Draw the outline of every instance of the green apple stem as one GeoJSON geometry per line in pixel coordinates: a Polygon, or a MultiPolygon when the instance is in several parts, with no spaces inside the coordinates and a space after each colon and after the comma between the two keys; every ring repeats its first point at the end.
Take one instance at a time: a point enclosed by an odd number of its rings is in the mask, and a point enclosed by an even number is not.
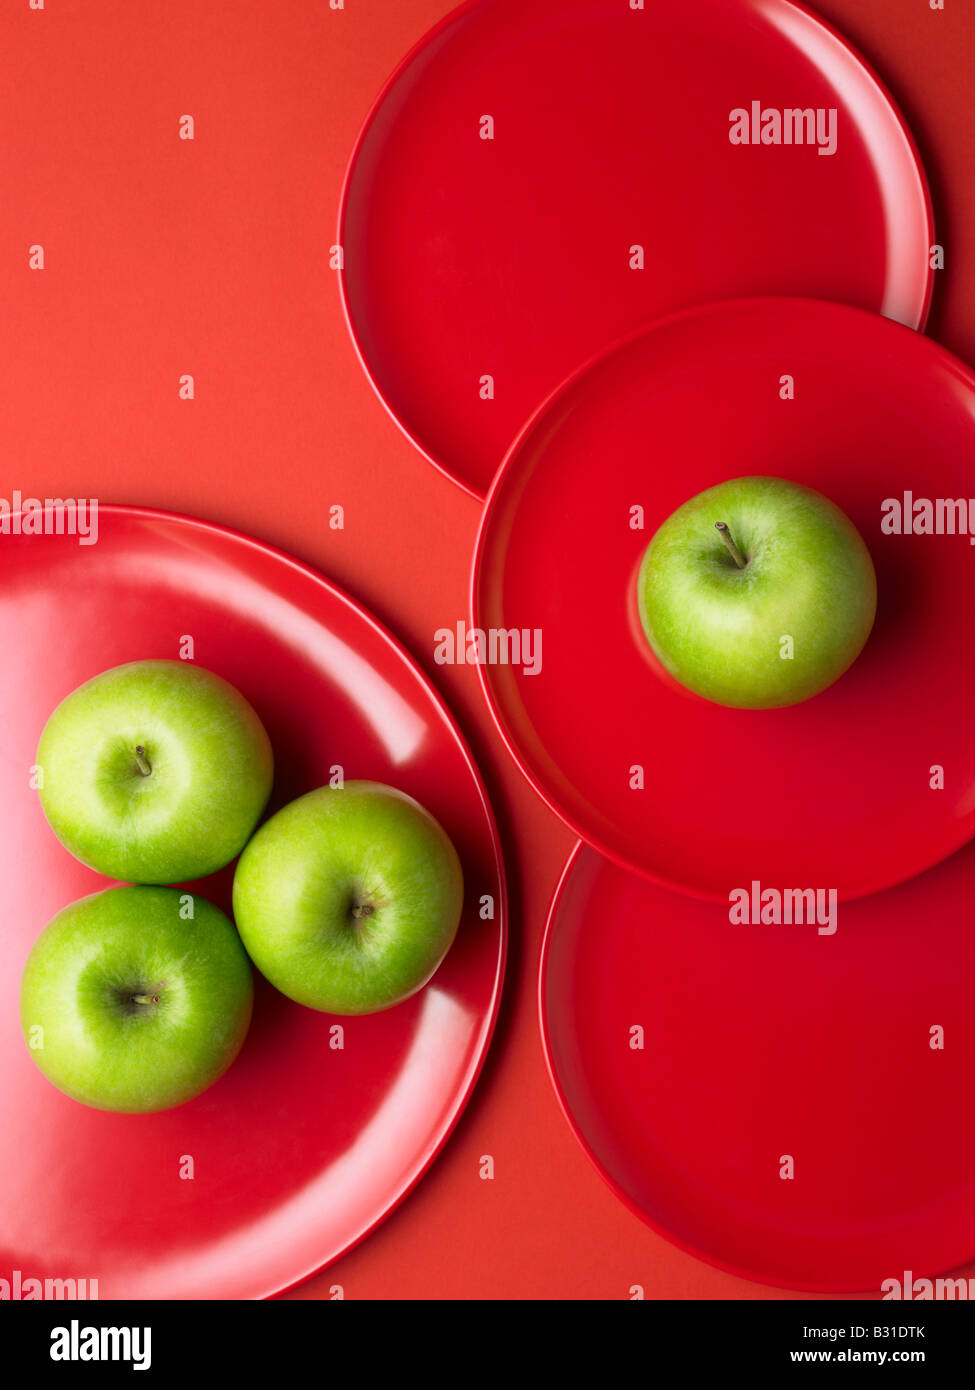
{"type": "Polygon", "coordinates": [[[132,996],[133,1003],[141,1005],[147,1005],[158,1004],[160,1001],[160,995],[155,995],[137,994],[132,996]]]}
{"type": "Polygon", "coordinates": [[[747,565],[747,561],[735,542],[726,523],[716,521],[715,526],[731,555],[737,567],[743,570],[747,565]]]}
{"type": "Polygon", "coordinates": [[[151,765],[146,755],[145,749],[142,745],[138,745],[135,750],[135,757],[138,768],[141,774],[146,777],[151,775],[152,771],[151,765]]]}

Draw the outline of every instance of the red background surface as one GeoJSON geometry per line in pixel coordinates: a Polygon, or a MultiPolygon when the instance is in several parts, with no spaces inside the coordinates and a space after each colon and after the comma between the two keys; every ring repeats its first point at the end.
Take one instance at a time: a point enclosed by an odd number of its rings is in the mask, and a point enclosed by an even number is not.
{"type": "MultiPolygon", "coordinates": [[[[435,666],[433,633],[466,617],[469,566],[480,507],[423,461],[389,419],[357,365],[328,263],[342,175],[356,132],[381,84],[408,48],[453,5],[447,0],[348,0],[341,11],[320,0],[47,0],[41,12],[24,0],[5,0],[1,17],[0,254],[0,495],[75,496],[169,508],[227,524],[288,549],[348,589],[408,645],[454,707],[485,775],[505,839],[513,909],[508,980],[495,1042],[473,1102],[431,1173],[377,1234],[291,1297],[328,1299],[335,1284],[350,1298],[624,1298],[639,1284],[648,1298],[774,1298],[791,1296],[730,1277],[672,1248],[623,1208],[592,1169],[561,1117],[542,1062],[535,1007],[538,952],[550,897],[573,840],[523,783],[493,732],[473,668],[435,666]],[[346,508],[346,531],[329,530],[326,509],[335,502],[346,508]],[[45,270],[28,269],[28,247],[45,246],[45,270]],[[182,373],[195,376],[196,400],[178,399],[182,373]],[[177,138],[183,114],[194,115],[196,140],[177,138]],[[480,1156],[494,1156],[495,1179],[479,1178],[480,1156]]],[[[939,275],[929,332],[968,361],[975,361],[975,113],[970,95],[975,56],[975,9],[959,0],[933,12],[927,0],[822,0],[817,9],[861,49],[901,103],[926,163],[948,265],[939,275]]]]}

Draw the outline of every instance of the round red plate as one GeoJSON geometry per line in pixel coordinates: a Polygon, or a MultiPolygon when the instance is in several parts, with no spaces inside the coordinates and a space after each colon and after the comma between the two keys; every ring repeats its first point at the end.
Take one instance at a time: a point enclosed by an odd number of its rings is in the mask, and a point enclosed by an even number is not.
{"type": "Polygon", "coordinates": [[[975,1255],[975,1120],[969,1099],[975,1060],[975,937],[969,920],[975,869],[973,846],[908,885],[839,908],[835,935],[819,935],[816,926],[730,925],[727,909],[664,892],[579,845],[571,858],[552,906],[542,956],[539,1011],[550,1073],[569,1123],[603,1176],[627,1205],[670,1241],[715,1265],[760,1282],[823,1292],[881,1291],[882,1280],[941,1274],[975,1255]]]}
{"type": "Polygon", "coordinates": [[[581,837],[617,861],[667,885],[715,899],[756,878],[779,887],[822,886],[848,898],[886,887],[929,866],[975,835],[975,727],[969,694],[975,682],[975,646],[968,639],[966,599],[975,581],[975,553],[967,535],[881,535],[884,499],[966,499],[975,495],[975,375],[928,339],[872,314],[811,301],[755,300],[692,310],[625,342],[572,379],[538,414],[514,447],[486,503],[472,577],[474,623],[479,629],[541,631],[542,670],[530,675],[522,665],[482,665],[479,672],[502,735],[536,789],[581,837]],[[819,489],[849,513],[872,552],[879,583],[878,618],[867,647],[849,672],[821,696],[783,711],[735,711],[698,699],[658,674],[635,613],[635,578],[641,555],[657,527],[680,503],[723,479],[749,474],[775,474],[819,489]],[[781,399],[783,376],[794,378],[794,400],[781,399]],[[643,508],[645,530],[631,530],[634,508],[643,508]]]}
{"type": "MultiPolygon", "coordinates": [[[[0,967],[2,1211],[0,1269],[34,1277],[98,1278],[100,1297],[235,1298],[269,1295],[299,1280],[349,1248],[383,1218],[431,1164],[472,1090],[493,1029],[504,959],[504,881],[497,833],[480,778],[453,720],[410,658],[366,612],[312,571],[262,544],[203,523],[156,512],[102,507],[97,545],[84,547],[72,536],[0,537],[0,647],[8,654],[0,684],[0,873],[5,901],[0,967]],[[117,663],[149,657],[177,657],[182,638],[193,637],[196,661],[234,682],[255,706],[270,733],[277,761],[272,808],[328,780],[330,767],[400,786],[430,808],[453,837],[466,872],[467,906],[456,944],[428,988],[386,1014],[340,1020],[294,1005],[258,979],[254,1022],[240,1059],[210,1091],[182,1108],[152,1116],[117,1116],[85,1108],[58,1093],[33,1065],[19,1033],[18,992],[24,959],[42,926],[64,904],[105,884],[57,844],[28,781],[38,737],[50,709],[82,680],[117,663]],[[494,921],[481,921],[477,901],[486,893],[496,900],[494,921]],[[193,1180],[180,1178],[186,1155],[193,1159],[193,1180]],[[344,1047],[335,1048],[334,1024],[344,1027],[344,1047]]],[[[229,911],[230,873],[199,884],[199,891],[229,911]]]]}
{"type": "Polygon", "coordinates": [[[350,327],[366,370],[392,415],[425,454],[474,495],[483,495],[513,438],[536,406],[580,363],[641,324],[684,307],[737,295],[798,294],[850,303],[919,327],[925,322],[931,289],[930,246],[934,238],[929,195],[913,142],[884,87],[843,39],[810,12],[786,0],[698,0],[693,4],[648,3],[641,11],[620,0],[473,0],[435,27],[391,78],[364,127],[350,163],[337,236],[344,249],[343,295],[350,327]],[[731,113],[757,101],[763,111],[809,110],[836,113],[836,153],[820,156],[817,144],[731,144],[731,113]]]}

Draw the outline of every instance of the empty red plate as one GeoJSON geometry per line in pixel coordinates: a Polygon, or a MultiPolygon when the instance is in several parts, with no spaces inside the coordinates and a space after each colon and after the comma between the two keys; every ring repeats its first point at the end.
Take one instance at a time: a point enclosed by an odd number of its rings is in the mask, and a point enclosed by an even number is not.
{"type": "Polygon", "coordinates": [[[975,645],[969,640],[968,599],[975,578],[975,500],[964,503],[969,534],[883,534],[884,503],[975,497],[975,376],[951,355],[915,332],[860,310],[810,301],[758,300],[724,304],[680,315],[626,341],[569,381],[538,414],[515,445],[487,501],[473,567],[473,622],[483,632],[526,634],[522,652],[495,640],[495,662],[479,666],[487,697],[510,749],[540,794],[582,838],[622,864],[670,886],[717,900],[754,878],[777,887],[822,886],[850,898],[897,883],[944,857],[975,834],[975,728],[969,694],[975,682],[975,645]],[[641,556],[659,524],[683,502],[721,479],[768,473],[808,485],[830,496],[857,524],[873,556],[879,583],[878,621],[861,657],[832,688],[805,703],[775,711],[730,710],[697,698],[659,676],[635,612],[635,579],[641,556]]]}
{"type": "Polygon", "coordinates": [[[407,58],[378,98],[354,150],[342,200],[338,237],[345,255],[341,281],[349,324],[365,368],[394,418],[425,454],[468,490],[482,496],[516,434],[536,406],[580,363],[641,324],[684,307],[738,295],[793,294],[847,302],[919,327],[925,321],[932,282],[930,200],[914,144],[887,91],[845,41],[811,12],[787,0],[709,0],[635,8],[626,0],[474,0],[443,19],[407,58]]]}
{"type": "Polygon", "coordinates": [[[839,908],[834,935],[820,935],[816,926],[730,925],[727,909],[662,891],[579,845],[568,865],[552,907],[543,952],[540,986],[541,1023],[550,1071],[568,1120],[598,1169],[630,1208],[676,1245],[731,1272],[765,1283],[822,1292],[881,1292],[882,1281],[934,1277],[975,1256],[975,1123],[970,1098],[975,1059],[975,933],[971,931],[970,902],[975,886],[975,850],[971,847],[907,885],[839,908]]]}
{"type": "MultiPolygon", "coordinates": [[[[100,1297],[243,1298],[278,1292],[342,1253],[380,1221],[431,1164],[473,1088],[493,1028],[504,959],[504,880],[496,830],[480,778],[454,721],[411,659],[365,611],[315,573],[271,548],[211,525],[153,511],[102,507],[97,545],[81,546],[73,535],[0,538],[0,646],[7,656],[0,682],[0,879],[5,887],[0,969],[0,1171],[0,1269],[34,1277],[97,1279],[100,1297]],[[40,730],[55,704],[81,681],[117,663],[149,657],[176,657],[185,638],[193,638],[196,661],[235,683],[255,706],[270,733],[277,761],[272,808],[328,780],[331,768],[397,785],[416,797],[440,819],[457,846],[465,872],[467,903],[456,944],[429,986],[407,1003],[372,1017],[338,1019],[294,1005],[259,979],[253,1025],[238,1061],[210,1091],[182,1108],[151,1116],[117,1116],[85,1108],[55,1091],[32,1063],[20,1033],[17,998],[24,959],[45,922],[66,903],[106,884],[63,851],[45,822],[29,778],[40,730]],[[494,899],[494,917],[483,921],[478,904],[483,894],[494,899]]],[[[228,910],[230,874],[201,882],[198,890],[228,910]]]]}

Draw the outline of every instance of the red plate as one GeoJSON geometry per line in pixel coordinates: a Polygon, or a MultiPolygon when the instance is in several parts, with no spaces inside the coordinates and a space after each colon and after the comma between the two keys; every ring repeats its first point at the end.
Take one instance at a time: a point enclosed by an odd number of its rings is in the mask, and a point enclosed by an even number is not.
{"type": "Polygon", "coordinates": [[[834,936],[803,926],[731,926],[727,910],[660,890],[579,845],[571,857],[552,906],[542,956],[539,1012],[550,1073],[570,1125],[603,1176],[632,1210],[679,1247],[735,1274],[769,1284],[826,1292],[880,1291],[882,1280],[941,1274],[975,1255],[975,1115],[969,1100],[975,1063],[975,941],[969,908],[975,885],[975,850],[972,846],[912,883],[840,908],[834,936]],[[793,1158],[793,1179],[779,1176],[784,1157],[793,1158]],[[944,1029],[944,1050],[931,1047],[935,1027],[944,1029]]]}
{"type": "Polygon", "coordinates": [[[975,834],[975,723],[971,709],[975,654],[964,614],[975,577],[975,554],[966,535],[881,535],[881,503],[911,490],[919,499],[975,497],[975,375],[920,334],[859,310],[808,301],[755,300],[715,306],[678,316],[620,345],[574,378],[539,412],[514,447],[486,504],[472,577],[474,623],[478,628],[542,630],[542,672],[497,664],[479,668],[487,697],[508,746],[537,790],[580,836],[613,859],[669,886],[718,900],[754,878],[779,887],[822,886],[849,898],[897,883],[944,857],[975,834]],[[635,578],[641,555],[658,525],[683,501],[724,479],[749,474],[776,474],[817,488],[838,503],[859,527],[874,558],[879,584],[878,622],[863,654],[834,687],[801,705],[774,711],[732,711],[699,699],[659,675],[635,613],[635,578]],[[782,375],[795,378],[795,400],[779,399],[782,375]],[[629,529],[634,506],[645,508],[645,530],[629,529]],[[936,765],[944,767],[944,790],[931,789],[936,765]],[[630,787],[634,767],[643,768],[644,790],[630,787]]]}
{"type": "MultiPolygon", "coordinates": [[[[0,878],[5,888],[5,925],[0,940],[0,1021],[2,1040],[0,1273],[20,1269],[25,1277],[98,1278],[100,1297],[249,1298],[279,1292],[343,1253],[381,1220],[430,1166],[471,1093],[493,1029],[504,960],[504,880],[497,833],[479,774],[450,714],[409,657],[365,611],[312,571],[262,544],[207,524],[154,511],[101,508],[98,544],[81,548],[73,537],[0,537],[0,648],[10,656],[0,681],[0,878]],[[254,1021],[241,1057],[212,1090],[182,1108],[153,1116],[118,1116],[87,1109],[59,1094],[33,1066],[20,1035],[17,1002],[23,962],[42,925],[66,903],[105,884],[57,844],[27,783],[40,730],[54,704],[84,679],[114,664],[147,657],[176,657],[182,636],[193,636],[196,660],[236,684],[258,710],[271,736],[277,761],[273,808],[328,779],[330,766],[341,763],[347,776],[380,779],[411,792],[440,819],[458,847],[467,881],[467,906],[456,944],[429,987],[388,1013],[342,1021],[292,1004],[259,979],[254,1021]],[[494,895],[496,919],[482,922],[476,908],[481,894],[494,895]],[[181,1155],[194,1157],[195,1178],[180,1180],[181,1155]],[[335,1050],[330,1029],[344,1026],[344,1049],[335,1050]]],[[[227,871],[199,888],[228,911],[230,875],[227,871]]]]}
{"type": "Polygon", "coordinates": [[[340,213],[345,310],[364,367],[394,418],[425,454],[471,493],[483,495],[512,440],[532,411],[577,365],[636,327],[684,307],[738,295],[793,294],[847,302],[920,327],[926,319],[932,283],[929,250],[934,237],[929,194],[912,139],[886,90],[844,40],[810,12],[786,0],[707,0],[634,9],[618,0],[473,0],[436,26],[391,78],[368,119],[351,160],[340,213]],[[823,157],[810,145],[732,145],[730,113],[755,101],[765,110],[837,111],[836,153],[823,157]],[[630,269],[631,247],[643,246],[645,269],[630,269]],[[494,117],[494,141],[480,138],[482,116],[494,117]],[[480,398],[484,376],[493,377],[494,399],[480,398]]]}

